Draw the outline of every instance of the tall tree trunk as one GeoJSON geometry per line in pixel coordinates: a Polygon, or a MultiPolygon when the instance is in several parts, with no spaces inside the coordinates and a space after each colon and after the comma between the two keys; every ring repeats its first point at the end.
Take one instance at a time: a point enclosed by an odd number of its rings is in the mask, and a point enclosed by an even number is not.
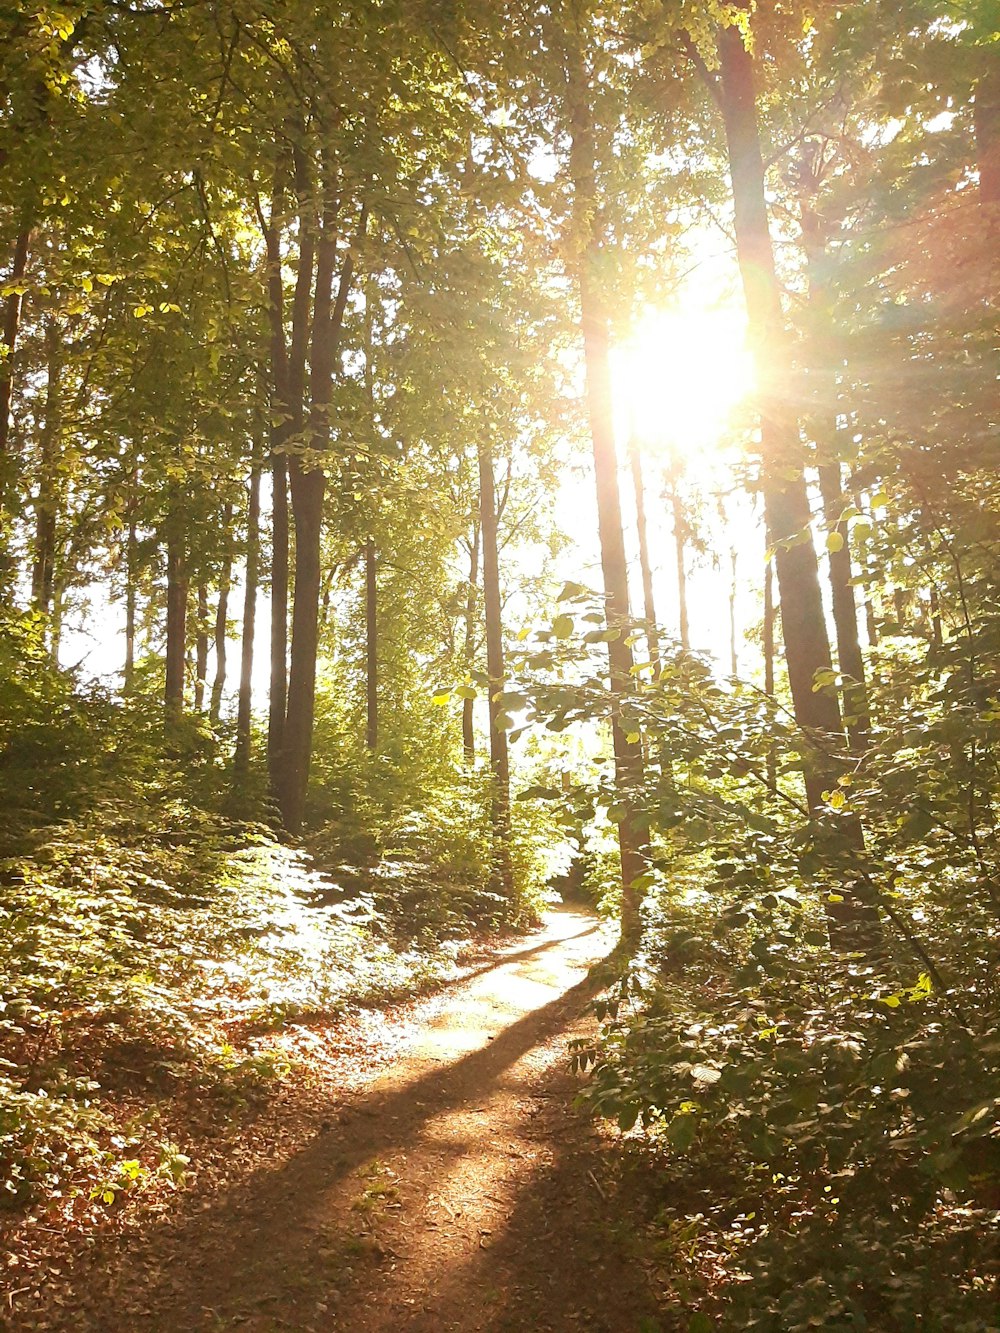
{"type": "Polygon", "coordinates": [[[233,515],[232,505],[226,504],[223,519],[226,535],[227,547],[219,577],[219,590],[213,634],[215,657],[215,667],[210,706],[210,720],[214,726],[220,721],[221,707],[227,675],[227,639],[229,598],[232,574],[232,555],[228,543],[230,539],[233,515]]]}
{"type": "MultiPolygon", "coordinates": [[[[473,525],[473,537],[470,549],[470,567],[465,612],[466,628],[463,660],[467,671],[471,673],[474,661],[476,616],[480,545],[480,525],[476,521],[473,525]]],[[[466,764],[471,767],[475,760],[474,699],[470,696],[463,699],[462,727],[463,743],[463,753],[466,764]]]]}
{"type": "MultiPolygon", "coordinates": [[[[827,692],[812,690],[816,671],[832,669],[821,596],[816,553],[811,541],[796,540],[810,528],[811,512],[796,421],[782,404],[782,378],[787,369],[786,336],[768,219],[751,58],[737,27],[726,27],[718,36],[721,79],[718,83],[726,132],[735,210],[737,250],[748,314],[748,328],[759,380],[763,488],[767,523],[774,546],[786,658],[796,718],[802,727],[835,736],[842,731],[837,701],[827,692]]],[[[812,780],[817,805],[824,779],[812,780]]]]}
{"type": "Polygon", "coordinates": [[[827,529],[840,537],[841,544],[828,551],[828,566],[837,643],[838,667],[845,680],[844,687],[845,718],[852,749],[859,753],[866,748],[870,724],[865,677],[865,668],[860,639],[857,608],[852,580],[853,574],[848,523],[841,518],[845,505],[841,465],[837,462],[819,465],[819,480],[827,529]]]}
{"type": "Polygon", "coordinates": [[[229,573],[223,570],[224,583],[220,586],[216,610],[214,633],[215,669],[212,688],[210,707],[210,720],[214,725],[220,721],[222,700],[224,695],[228,664],[227,659],[228,604],[230,590],[229,573]]]}
{"type": "Polygon", "coordinates": [[[59,666],[63,621],[64,599],[64,581],[57,577],[53,584],[51,606],[49,620],[49,651],[52,664],[59,666]]]}
{"type": "Polygon", "coordinates": [[[366,694],[366,745],[369,751],[374,752],[378,745],[379,718],[378,709],[378,637],[377,614],[378,609],[376,548],[373,537],[369,536],[366,542],[365,553],[366,694]]]}
{"type": "Polygon", "coordinates": [[[943,629],[939,597],[936,585],[931,584],[929,591],[929,600],[928,604],[930,614],[931,640],[936,647],[941,647],[943,643],[943,629]]]}
{"type": "Polygon", "coordinates": [[[505,672],[502,631],[502,609],[499,573],[497,508],[492,450],[488,441],[479,445],[478,455],[480,486],[480,528],[482,536],[484,605],[485,609],[491,766],[493,783],[492,808],[495,871],[499,889],[510,900],[514,893],[513,869],[511,856],[510,781],[507,730],[498,724],[504,711],[495,698],[503,689],[505,672]]]}
{"type": "Polygon", "coordinates": [[[728,604],[729,614],[730,662],[731,675],[737,678],[739,669],[738,656],[736,620],[737,585],[737,552],[735,547],[730,547],[730,583],[728,604]]]}
{"type": "MultiPolygon", "coordinates": [[[[823,806],[823,794],[836,780],[839,768],[829,755],[842,741],[843,731],[838,702],[829,691],[812,689],[816,672],[831,669],[831,657],[819,581],[817,555],[811,540],[801,540],[811,524],[811,512],[796,418],[784,407],[782,391],[787,373],[786,333],[769,226],[752,61],[738,27],[730,26],[718,31],[719,78],[712,80],[724,119],[733,194],[737,251],[748,315],[748,333],[755,359],[759,391],[763,489],[766,521],[775,555],[786,661],[796,721],[818,744],[806,758],[805,783],[808,803],[813,810],[823,806]]],[[[827,905],[831,941],[836,947],[853,948],[874,932],[878,915],[844,884],[840,902],[827,905]]],[[[860,843],[860,827],[845,829],[854,844],[860,843]]]]}
{"type": "Polygon", "coordinates": [[[280,159],[274,173],[270,217],[266,219],[258,202],[258,216],[268,258],[265,269],[269,325],[270,397],[270,441],[272,518],[270,667],[267,757],[270,790],[274,799],[279,799],[288,689],[288,634],[290,529],[288,495],[288,445],[302,435],[304,424],[304,385],[315,254],[313,231],[308,212],[309,181],[303,155],[293,148],[295,186],[299,198],[298,247],[290,351],[286,344],[281,209],[284,199],[284,164],[280,159]]]}
{"type": "MultiPolygon", "coordinates": [[[[765,563],[764,576],[762,641],[764,661],[764,692],[771,698],[775,698],[775,618],[773,561],[768,554],[765,563]]],[[[768,785],[772,791],[777,791],[777,755],[773,740],[768,748],[767,759],[768,785]]]]}
{"type": "Polygon", "coordinates": [[[45,324],[44,339],[47,371],[44,424],[41,432],[38,489],[35,507],[35,537],[32,570],[32,604],[47,619],[52,609],[55,580],[56,545],[61,421],[61,342],[58,327],[50,317],[45,324]]]}
{"type": "Polygon", "coordinates": [[[134,688],[135,656],[137,613],[138,547],[136,514],[138,503],[138,466],[132,466],[129,482],[128,518],[125,559],[126,599],[125,652],[123,687],[125,695],[131,694],[134,688]]]}
{"type": "MultiPolygon", "coordinates": [[[[10,426],[15,364],[14,357],[21,323],[23,296],[19,290],[11,290],[3,300],[1,337],[6,352],[0,362],[0,537],[3,543],[0,559],[4,568],[0,570],[0,574],[7,574],[9,527],[13,504],[14,470],[10,446],[10,426]]],[[[26,273],[31,238],[29,230],[22,230],[16,237],[11,266],[6,282],[12,287],[21,285],[26,273]]]]}
{"type": "Polygon", "coordinates": [[[640,938],[642,890],[636,885],[646,868],[646,825],[640,809],[644,774],[640,740],[630,740],[621,718],[622,705],[632,688],[633,657],[624,626],[629,618],[627,570],[621,511],[611,383],[609,321],[601,291],[602,254],[596,178],[596,150],[590,110],[590,88],[579,34],[570,35],[567,53],[567,87],[570,128],[570,170],[573,188],[573,219],[579,253],[577,269],[585,368],[585,394],[593,447],[602,570],[609,628],[619,631],[608,643],[612,712],[611,725],[618,803],[622,812],[618,825],[622,886],[621,945],[626,952],[634,948],[640,938]]]}
{"type": "MultiPolygon", "coordinates": [[[[864,662],[861,649],[853,577],[849,524],[842,518],[845,503],[842,470],[837,448],[838,433],[832,404],[820,403],[816,443],[819,456],[818,474],[826,526],[834,541],[828,544],[828,566],[839,669],[845,680],[843,693],[846,725],[852,749],[858,754],[866,748],[869,725],[864,662]]],[[[810,342],[810,363],[819,383],[835,380],[836,368],[830,295],[823,265],[828,243],[822,219],[815,208],[813,192],[822,172],[813,169],[814,158],[804,149],[800,201],[803,251],[806,259],[809,307],[812,323],[810,342]]]]}
{"type": "Polygon", "coordinates": [[[289,547],[289,521],[287,456],[283,453],[271,453],[271,506],[272,530],[270,594],[270,677],[267,755],[271,789],[275,795],[279,787],[287,703],[288,669],[289,547]]]}
{"type": "Polygon", "coordinates": [[[196,617],[195,674],[195,694],[194,703],[195,711],[199,713],[203,712],[207,670],[209,645],[208,622],[208,589],[204,583],[199,583],[197,590],[196,617]]]}
{"type": "MultiPolygon", "coordinates": [[[[291,455],[289,476],[295,528],[295,575],[287,710],[278,800],[285,826],[292,833],[300,829],[312,750],[321,584],[321,542],[323,507],[326,484],[323,469],[299,453],[291,455]]],[[[333,191],[333,180],[328,178],[322,231],[318,239],[310,368],[311,407],[308,434],[309,449],[321,454],[328,448],[331,428],[330,418],[335,360],[354,267],[353,255],[348,251],[342,266],[336,300],[332,296],[337,255],[337,217],[340,205],[333,191]]],[[[364,232],[368,212],[362,207],[358,233],[364,232]]]]}
{"type": "Polygon", "coordinates": [[[188,587],[185,543],[177,513],[173,511],[168,518],[167,556],[166,659],[165,699],[168,715],[179,717],[183,710],[185,676],[188,587]]]}
{"type": "Polygon", "coordinates": [[[245,566],[245,585],[241,647],[240,679],[238,697],[234,773],[236,784],[243,785],[249,773],[252,712],[252,685],[257,596],[259,579],[260,547],[260,494],[261,472],[259,464],[255,461],[252,467],[249,485],[245,566]]]}
{"type": "Polygon", "coordinates": [[[646,622],[646,636],[649,658],[655,672],[659,667],[660,652],[648,539],[644,486],[641,457],[638,440],[634,432],[629,440],[628,452],[635,504],[639,562],[643,597],[644,618],[646,622]]]}
{"type": "Polygon", "coordinates": [[[678,601],[678,630],[681,647],[685,651],[690,651],[690,634],[687,590],[686,551],[687,524],[677,483],[677,475],[673,474],[670,483],[670,495],[674,544],[676,581],[678,601]]]}

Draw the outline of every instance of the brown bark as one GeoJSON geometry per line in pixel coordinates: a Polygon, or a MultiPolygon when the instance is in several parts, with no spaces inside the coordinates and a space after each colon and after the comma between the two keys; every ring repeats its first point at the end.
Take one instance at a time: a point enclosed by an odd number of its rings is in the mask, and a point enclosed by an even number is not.
{"type": "MultiPolygon", "coordinates": [[[[301,393],[297,398],[292,388],[292,371],[286,346],[284,290],[279,213],[283,198],[280,167],[275,170],[270,217],[266,220],[258,205],[258,215],[266,250],[265,271],[269,330],[271,515],[272,519],[270,663],[269,707],[267,755],[271,793],[277,795],[283,743],[287,697],[287,670],[289,579],[289,537],[287,445],[301,427],[301,393]]],[[[312,252],[303,241],[298,254],[296,302],[303,287],[307,307],[312,280],[312,252]]]]}
{"type": "MultiPolygon", "coordinates": [[[[9,436],[11,407],[14,377],[14,360],[23,307],[23,296],[17,292],[11,292],[3,300],[2,340],[7,351],[0,363],[0,486],[0,515],[6,516],[8,508],[8,492],[13,482],[9,460],[10,446],[9,436]]],[[[23,230],[16,237],[10,272],[7,278],[8,284],[19,284],[25,276],[31,239],[29,231],[23,230]]]]}
{"type": "Polygon", "coordinates": [[[649,553],[644,484],[638,439],[633,435],[629,442],[628,452],[635,504],[638,550],[648,653],[654,671],[658,670],[660,653],[650,558],[649,553]]]}
{"type": "Polygon", "coordinates": [[[513,869],[511,860],[510,781],[507,729],[498,724],[502,719],[503,710],[495,697],[503,690],[505,671],[502,632],[502,607],[499,575],[497,506],[492,451],[488,442],[482,442],[478,451],[480,486],[480,524],[483,560],[483,589],[486,631],[490,752],[493,785],[492,798],[492,820],[494,832],[494,863],[498,889],[511,900],[514,893],[513,869]]]}
{"type": "Polygon", "coordinates": [[[289,681],[288,626],[291,539],[289,505],[289,447],[294,440],[302,444],[305,426],[305,388],[316,253],[310,175],[305,153],[296,145],[291,151],[291,166],[298,217],[298,245],[295,288],[292,302],[290,348],[286,339],[281,210],[285,200],[286,165],[280,161],[275,169],[270,217],[266,220],[258,204],[258,216],[267,253],[266,276],[268,298],[271,420],[270,435],[272,490],[272,538],[270,679],[267,757],[271,794],[281,803],[289,681]]]}
{"type": "MultiPolygon", "coordinates": [[[[337,218],[340,204],[333,190],[332,169],[328,166],[323,224],[316,248],[316,278],[310,363],[310,416],[306,443],[310,453],[298,452],[291,454],[289,476],[295,528],[295,576],[287,709],[278,795],[283,820],[288,831],[297,832],[301,824],[312,750],[321,584],[321,540],[325,479],[320,456],[328,447],[334,370],[343,319],[354,266],[350,251],[344,259],[335,301],[333,291],[337,251],[337,218]]],[[[358,234],[363,234],[367,213],[362,207],[358,234]]]]}
{"type": "MultiPolygon", "coordinates": [[[[215,666],[210,705],[210,719],[213,725],[219,723],[222,702],[227,676],[227,637],[229,600],[232,572],[232,558],[227,548],[220,573],[218,597],[213,634],[215,657],[215,666]]],[[[226,504],[223,517],[227,542],[229,541],[232,518],[232,506],[226,504]]]]}
{"type": "Polygon", "coordinates": [[[241,644],[240,683],[238,695],[234,773],[237,785],[244,782],[249,772],[252,711],[252,683],[260,550],[260,491],[261,473],[260,466],[255,462],[252,468],[249,485],[245,566],[245,587],[241,644]]]}
{"type": "Polygon", "coordinates": [[[928,605],[930,614],[931,640],[936,647],[941,647],[943,643],[943,629],[939,596],[936,586],[932,584],[929,589],[928,605]]]}
{"type": "MultiPolygon", "coordinates": [[[[465,611],[466,626],[464,652],[464,659],[467,670],[471,672],[474,660],[477,593],[479,570],[480,538],[480,527],[477,521],[473,526],[473,536],[470,548],[470,568],[465,611]]],[[[475,761],[474,698],[463,698],[462,730],[464,760],[470,767],[475,761]]]]}
{"type": "Polygon", "coordinates": [[[138,550],[136,512],[138,504],[138,468],[133,466],[130,477],[128,508],[128,522],[125,557],[126,599],[125,656],[123,678],[123,688],[126,695],[131,693],[134,688],[135,655],[137,611],[138,550]]]}
{"type": "MultiPolygon", "coordinates": [[[[763,489],[766,521],[775,556],[786,661],[796,721],[817,745],[806,758],[805,785],[810,809],[823,806],[823,792],[836,782],[838,763],[831,755],[844,743],[838,700],[826,690],[813,691],[815,673],[831,669],[831,656],[820,590],[817,556],[812,541],[802,538],[810,529],[811,512],[796,418],[782,397],[787,371],[786,335],[767,209],[752,60],[739,29],[732,25],[718,31],[719,78],[711,80],[724,120],[733,193],[737,252],[748,316],[748,333],[755,359],[759,391],[763,489]]],[[[830,935],[834,947],[852,948],[875,931],[877,915],[844,885],[839,904],[827,905],[830,935]]],[[[853,846],[861,844],[860,827],[845,825],[845,834],[853,846]]]]}
{"type": "MultiPolygon", "coordinates": [[[[765,563],[763,599],[763,618],[762,641],[764,661],[764,692],[771,698],[775,698],[775,618],[773,562],[769,555],[765,563]]],[[[772,791],[777,791],[777,756],[773,740],[768,749],[767,758],[768,785],[772,791]]]]}
{"type": "Polygon", "coordinates": [[[184,692],[188,586],[185,544],[176,512],[168,518],[167,553],[166,659],[165,701],[169,715],[179,716],[183,710],[184,692]]]}
{"type": "Polygon", "coordinates": [[[38,489],[35,507],[35,536],[32,569],[32,604],[43,616],[48,617],[52,609],[55,575],[61,416],[61,351],[59,331],[53,319],[47,319],[44,335],[47,373],[44,424],[41,432],[38,489]]]}
{"type": "Polygon", "coordinates": [[[846,502],[843,490],[841,464],[829,463],[819,466],[820,487],[827,529],[841,537],[842,546],[828,552],[828,568],[837,644],[838,667],[844,679],[843,691],[847,730],[852,749],[858,753],[866,748],[870,723],[868,709],[864,661],[861,646],[854,586],[848,523],[841,517],[846,502]]]}
{"type": "Polygon", "coordinates": [[[289,520],[287,458],[284,453],[271,453],[271,525],[272,529],[270,595],[270,671],[268,737],[268,768],[272,793],[277,791],[283,747],[287,699],[289,578],[289,520]]]}
{"type": "Polygon", "coordinates": [[[197,591],[195,663],[195,687],[194,704],[195,712],[203,712],[207,671],[209,645],[208,624],[208,589],[204,583],[199,583],[197,591]]]}
{"type": "MultiPolygon", "coordinates": [[[[827,562],[837,646],[838,667],[844,679],[843,693],[846,725],[852,749],[858,754],[866,748],[869,724],[864,662],[861,648],[853,576],[849,524],[841,517],[846,506],[841,465],[836,454],[837,429],[832,408],[820,403],[816,441],[819,458],[818,474],[826,529],[840,539],[839,549],[829,548],[827,562]]],[[[814,205],[814,192],[822,174],[806,151],[803,156],[800,198],[803,249],[806,257],[809,307],[812,319],[810,367],[819,382],[835,380],[836,366],[829,290],[822,270],[827,244],[826,228],[814,205]]]]}
{"type": "Polygon", "coordinates": [[[610,369],[610,329],[600,285],[601,237],[597,208],[596,149],[589,102],[590,90],[582,52],[571,36],[567,57],[567,86],[570,127],[570,170],[574,192],[573,217],[579,254],[577,272],[584,351],[586,403],[592,439],[603,579],[609,629],[618,631],[608,644],[612,713],[611,724],[618,804],[622,813],[618,823],[622,884],[621,946],[627,951],[637,944],[641,931],[641,891],[635,884],[645,870],[645,824],[639,809],[644,775],[641,742],[629,740],[621,719],[621,707],[632,687],[633,658],[624,627],[629,618],[627,567],[622,523],[610,369]]]}
{"type": "Polygon", "coordinates": [[[748,315],[748,330],[755,358],[759,383],[763,489],[767,524],[776,552],[776,565],[787,666],[796,718],[802,727],[834,736],[841,732],[840,709],[830,693],[812,690],[815,672],[832,668],[822,603],[816,553],[811,541],[799,540],[810,528],[811,514],[797,423],[782,399],[786,336],[769,226],[757,116],[752,61],[737,27],[727,27],[719,33],[720,78],[718,84],[727,138],[735,212],[737,251],[748,315]]]}
{"type": "Polygon", "coordinates": [[[690,651],[690,640],[686,564],[686,546],[687,526],[675,475],[670,482],[670,495],[674,544],[676,581],[678,601],[678,630],[680,643],[683,650],[690,651]]]}
{"type": "Polygon", "coordinates": [[[377,613],[378,608],[376,547],[373,538],[369,536],[366,542],[365,553],[366,695],[366,747],[373,752],[378,748],[378,636],[377,613]]]}

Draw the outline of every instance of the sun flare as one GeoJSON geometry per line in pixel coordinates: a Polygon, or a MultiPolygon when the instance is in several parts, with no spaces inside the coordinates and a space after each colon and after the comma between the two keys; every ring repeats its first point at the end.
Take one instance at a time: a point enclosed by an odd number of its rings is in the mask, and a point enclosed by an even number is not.
{"type": "Polygon", "coordinates": [[[721,304],[694,309],[651,309],[643,315],[616,359],[615,374],[624,417],[623,427],[626,437],[637,437],[644,447],[671,452],[687,460],[712,450],[724,435],[734,413],[751,392],[753,381],[751,358],[746,345],[745,318],[740,308],[721,304]]]}

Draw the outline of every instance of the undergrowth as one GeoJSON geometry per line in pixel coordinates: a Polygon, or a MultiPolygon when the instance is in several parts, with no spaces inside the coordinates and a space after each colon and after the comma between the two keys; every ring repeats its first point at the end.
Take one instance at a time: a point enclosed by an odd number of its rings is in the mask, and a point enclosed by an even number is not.
{"type": "Polygon", "coordinates": [[[405,948],[370,895],[340,905],[317,902],[325,884],[301,854],[279,845],[263,827],[200,818],[178,803],[163,810],[137,840],[133,812],[122,837],[107,809],[53,828],[30,852],[0,861],[0,974],[4,981],[0,1013],[0,1171],[7,1210],[40,1200],[81,1208],[94,1201],[111,1203],[158,1173],[178,1182],[186,1166],[176,1148],[157,1128],[166,1104],[195,1097],[225,1115],[281,1077],[286,1067],[280,1054],[268,1049],[267,1033],[288,1022],[338,1014],[348,1004],[388,998],[417,988],[452,970],[456,948],[427,937],[405,948]]]}

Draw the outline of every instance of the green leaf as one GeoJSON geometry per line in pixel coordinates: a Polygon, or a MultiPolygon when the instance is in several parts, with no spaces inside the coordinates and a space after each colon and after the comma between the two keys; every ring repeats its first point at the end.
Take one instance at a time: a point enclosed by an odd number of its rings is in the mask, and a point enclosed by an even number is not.
{"type": "Polygon", "coordinates": [[[566,614],[563,614],[556,617],[552,624],[552,632],[557,639],[563,640],[569,637],[573,633],[574,627],[574,622],[572,617],[566,614]]]}
{"type": "Polygon", "coordinates": [[[827,534],[826,541],[826,550],[831,553],[836,553],[842,550],[845,543],[844,537],[840,532],[832,531],[827,534]]]}
{"type": "Polygon", "coordinates": [[[630,1105],[622,1108],[619,1112],[617,1119],[618,1126],[623,1132],[627,1132],[633,1128],[637,1121],[639,1116],[639,1107],[636,1105],[630,1105]]]}
{"type": "Polygon", "coordinates": [[[697,1132],[697,1118],[693,1113],[683,1112],[673,1118],[666,1131],[667,1138],[670,1143],[678,1152],[685,1153],[689,1150],[693,1143],[697,1132]]]}

